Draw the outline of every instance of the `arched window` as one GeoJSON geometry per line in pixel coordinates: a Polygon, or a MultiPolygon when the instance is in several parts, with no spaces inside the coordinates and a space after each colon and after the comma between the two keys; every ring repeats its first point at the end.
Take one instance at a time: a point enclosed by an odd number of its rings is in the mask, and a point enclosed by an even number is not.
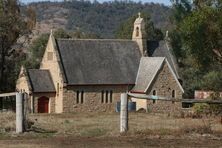
{"type": "MultiPolygon", "coordinates": [[[[153,92],[153,96],[156,96],[156,90],[153,90],[152,94],[153,92]]],[[[153,100],[153,104],[157,103],[156,102],[156,100],[153,100]]]]}
{"type": "Polygon", "coordinates": [[[57,97],[59,94],[59,83],[57,83],[57,97]]]}
{"type": "Polygon", "coordinates": [[[156,90],[153,90],[153,94],[155,97],[156,93],[156,90]]]}
{"type": "Polygon", "coordinates": [[[104,91],[102,91],[101,96],[101,103],[104,103],[104,91]]]}
{"type": "Polygon", "coordinates": [[[110,91],[110,103],[112,103],[112,99],[113,91],[110,91]]]}
{"type": "Polygon", "coordinates": [[[106,94],[105,103],[108,103],[108,98],[109,92],[107,90],[106,92],[105,96],[106,94]]]}
{"type": "Polygon", "coordinates": [[[139,35],[139,27],[136,27],[136,37],[140,36],[139,35]]]}
{"type": "Polygon", "coordinates": [[[84,102],[84,91],[78,91],[80,90],[76,91],[76,104],[83,104],[84,102]]]}
{"type": "Polygon", "coordinates": [[[172,90],[172,98],[175,98],[176,94],[175,95],[175,90],[172,90]]]}
{"type": "Polygon", "coordinates": [[[81,104],[85,103],[84,102],[84,91],[81,91],[81,104]]]}

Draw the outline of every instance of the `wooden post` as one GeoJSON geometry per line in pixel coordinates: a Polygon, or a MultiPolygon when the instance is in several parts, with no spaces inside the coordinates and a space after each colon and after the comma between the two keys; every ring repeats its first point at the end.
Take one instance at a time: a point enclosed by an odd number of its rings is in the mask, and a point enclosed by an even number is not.
{"type": "Polygon", "coordinates": [[[120,112],[120,132],[123,133],[128,131],[128,100],[127,95],[126,93],[122,93],[121,95],[121,99],[120,112]]]}
{"type": "Polygon", "coordinates": [[[0,110],[3,111],[3,99],[4,98],[0,97],[0,110]]]}
{"type": "Polygon", "coordinates": [[[16,133],[22,133],[23,131],[23,121],[24,117],[22,116],[24,116],[23,111],[23,97],[24,97],[23,93],[16,93],[16,133]]]}

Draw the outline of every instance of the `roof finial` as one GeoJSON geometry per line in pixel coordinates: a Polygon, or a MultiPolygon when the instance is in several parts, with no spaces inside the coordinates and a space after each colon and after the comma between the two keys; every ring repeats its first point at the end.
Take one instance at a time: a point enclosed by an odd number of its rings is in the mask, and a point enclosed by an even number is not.
{"type": "Polygon", "coordinates": [[[138,16],[140,19],[141,17],[141,13],[139,11],[138,16]]]}

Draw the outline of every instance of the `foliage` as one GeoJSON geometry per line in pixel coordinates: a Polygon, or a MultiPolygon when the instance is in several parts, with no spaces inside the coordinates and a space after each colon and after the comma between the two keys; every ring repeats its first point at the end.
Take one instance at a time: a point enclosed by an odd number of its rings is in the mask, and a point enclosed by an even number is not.
{"type": "MultiPolygon", "coordinates": [[[[13,45],[16,45],[17,41],[18,38],[25,35],[29,33],[29,29],[31,29],[31,25],[30,28],[27,27],[27,23],[24,18],[20,12],[20,9],[18,0],[0,0],[0,53],[0,92],[8,90],[13,89],[15,85],[14,85],[16,77],[18,64],[22,55],[20,51],[13,49],[13,45]]],[[[32,20],[31,18],[27,17],[27,20],[32,20]]]]}
{"type": "Polygon", "coordinates": [[[222,20],[221,11],[222,13],[221,1],[209,0],[202,1],[198,0],[194,0],[192,5],[189,0],[182,0],[180,1],[176,1],[173,6],[174,12],[173,20],[175,27],[170,34],[172,47],[175,54],[180,65],[180,69],[181,75],[184,81],[185,95],[187,97],[192,97],[193,92],[197,89],[217,91],[221,91],[222,89],[222,38],[222,30],[221,26],[222,24],[222,20]]]}
{"type": "Polygon", "coordinates": [[[205,115],[208,111],[209,113],[210,108],[209,104],[205,103],[196,103],[193,107],[194,110],[196,114],[201,115],[199,114],[204,114],[205,112],[205,115]]]}
{"type": "Polygon", "coordinates": [[[92,2],[88,1],[84,1],[72,0],[74,1],[60,2],[40,2],[31,4],[35,9],[37,13],[38,22],[39,21],[52,19],[52,16],[59,15],[63,18],[67,19],[66,29],[70,31],[76,31],[81,30],[88,34],[96,34],[103,38],[114,38],[114,34],[118,27],[123,23],[129,18],[139,12],[143,12],[150,15],[151,20],[157,28],[161,28],[164,31],[171,27],[169,20],[169,17],[171,13],[171,9],[168,7],[160,4],[135,2],[131,1],[114,1],[99,3],[96,1],[92,2]]]}
{"type": "Polygon", "coordinates": [[[220,11],[217,10],[213,8],[204,8],[199,11],[195,11],[189,16],[184,19],[180,26],[180,30],[182,38],[184,48],[190,56],[194,59],[196,68],[203,68],[212,64],[221,64],[218,56],[215,52],[216,51],[220,53],[222,53],[222,48],[221,50],[222,42],[222,28],[220,27],[222,24],[222,17],[220,11]]]}
{"type": "MultiPolygon", "coordinates": [[[[150,16],[146,13],[141,13],[141,17],[144,19],[145,25],[145,31],[147,35],[147,39],[152,40],[162,40],[163,38],[163,34],[160,29],[155,28],[153,23],[150,19],[150,16]]],[[[131,39],[132,37],[133,27],[135,19],[139,16],[135,15],[131,17],[127,20],[127,21],[121,24],[120,26],[117,30],[115,34],[116,39],[117,38],[124,39],[131,39]]]]}
{"type": "Polygon", "coordinates": [[[64,29],[60,28],[56,30],[53,34],[54,37],[57,38],[71,38],[71,37],[64,29]]]}
{"type": "Polygon", "coordinates": [[[181,23],[179,22],[188,15],[190,14],[192,8],[191,3],[191,1],[189,0],[171,0],[173,4],[173,14],[172,18],[171,18],[174,23],[176,24],[181,23]]]}
{"type": "Polygon", "coordinates": [[[42,57],[48,41],[49,35],[50,34],[43,34],[39,36],[39,37],[32,41],[32,42],[28,50],[30,53],[30,57],[27,57],[27,61],[26,59],[23,64],[26,68],[39,68],[41,60],[42,60],[42,57]]]}
{"type": "Polygon", "coordinates": [[[199,118],[201,115],[214,114],[216,115],[222,113],[222,105],[220,104],[214,104],[200,103],[196,103],[193,107],[194,112],[199,118]]]}
{"type": "Polygon", "coordinates": [[[202,88],[206,90],[208,90],[221,91],[222,85],[222,72],[220,71],[210,71],[210,72],[203,76],[202,84],[202,88]]]}

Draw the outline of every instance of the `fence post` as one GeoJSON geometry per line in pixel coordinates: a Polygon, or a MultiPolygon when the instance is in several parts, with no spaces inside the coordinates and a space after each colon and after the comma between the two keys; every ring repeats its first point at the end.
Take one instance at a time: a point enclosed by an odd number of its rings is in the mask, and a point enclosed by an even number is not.
{"type": "Polygon", "coordinates": [[[120,132],[122,133],[127,132],[128,128],[128,100],[127,95],[126,93],[122,93],[121,95],[121,99],[120,112],[120,132]]]}
{"type": "Polygon", "coordinates": [[[22,133],[23,131],[23,126],[24,128],[23,123],[24,118],[23,115],[24,117],[23,110],[23,99],[24,101],[23,97],[24,97],[23,93],[18,92],[17,94],[16,92],[16,133],[22,133]]]}

